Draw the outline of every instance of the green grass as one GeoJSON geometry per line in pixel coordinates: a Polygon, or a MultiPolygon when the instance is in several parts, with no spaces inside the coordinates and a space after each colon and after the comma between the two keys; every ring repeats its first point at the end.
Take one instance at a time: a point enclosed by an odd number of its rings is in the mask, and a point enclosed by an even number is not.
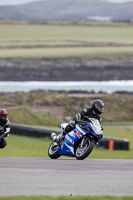
{"type": "MultiPolygon", "coordinates": [[[[81,98],[71,97],[66,93],[39,91],[34,92],[26,93],[10,93],[1,95],[0,101],[3,108],[7,108],[8,112],[8,117],[12,123],[18,123],[31,125],[44,126],[57,126],[64,120],[65,116],[73,119],[78,112],[81,112],[81,110],[88,106],[89,107],[94,99],[94,97],[90,97],[88,93],[88,98],[81,98]],[[49,109],[49,113],[45,113],[45,109],[47,106],[49,109]],[[61,117],[63,119],[57,119],[61,117]],[[54,108],[54,113],[53,111],[54,108]]],[[[127,125],[133,125],[133,114],[132,109],[133,95],[106,94],[99,98],[104,101],[105,105],[105,110],[102,116],[102,125],[106,124],[127,125]]]]}
{"type": "Polygon", "coordinates": [[[17,136],[10,134],[10,136],[6,139],[7,143],[7,147],[6,148],[1,150],[0,155],[2,157],[48,157],[48,148],[51,142],[51,140],[47,138],[36,138],[21,136],[17,136]]]}
{"type": "MultiPolygon", "coordinates": [[[[10,136],[6,139],[8,144],[6,148],[1,150],[0,151],[0,156],[3,157],[48,157],[48,148],[52,140],[48,138],[36,138],[21,136],[16,136],[12,134],[10,134],[10,136]]],[[[110,129],[109,129],[105,130],[104,131],[104,136],[107,136],[121,138],[125,138],[129,140],[130,144],[130,150],[128,151],[112,151],[106,150],[96,147],[94,149],[88,158],[103,159],[133,159],[133,130],[110,129]]]]}
{"type": "Polygon", "coordinates": [[[96,56],[101,56],[105,55],[107,56],[111,55],[112,56],[128,55],[132,55],[133,53],[133,47],[123,47],[125,48],[119,47],[77,47],[65,47],[61,48],[54,47],[50,48],[45,48],[23,49],[24,48],[17,49],[0,49],[0,58],[33,58],[31,57],[38,58],[47,57],[47,58],[66,57],[79,57],[96,56]]]}
{"type": "Polygon", "coordinates": [[[108,136],[110,137],[117,138],[128,139],[130,143],[130,151],[124,151],[118,150],[114,151],[104,150],[97,148],[95,148],[92,152],[89,157],[91,158],[110,159],[133,159],[133,130],[125,129],[127,130],[121,129],[105,129],[104,132],[104,136],[108,136]]]}
{"type": "Polygon", "coordinates": [[[40,25],[26,24],[0,24],[0,39],[3,41],[14,41],[12,40],[26,41],[40,39],[38,40],[45,39],[54,39],[58,40],[65,39],[81,40],[90,41],[96,41],[94,42],[101,41],[107,41],[114,42],[129,43],[129,44],[133,42],[132,34],[133,30],[133,26],[129,25],[125,26],[96,26],[74,26],[66,25],[68,26],[54,25],[56,26],[50,25],[40,25]]]}
{"type": "Polygon", "coordinates": [[[133,197],[120,197],[104,196],[100,197],[96,196],[83,196],[85,197],[81,196],[61,196],[57,197],[43,196],[33,196],[35,197],[31,196],[28,197],[24,196],[18,196],[14,197],[0,197],[0,200],[133,200],[133,197]]]}
{"type": "Polygon", "coordinates": [[[39,126],[50,126],[48,127],[56,126],[60,125],[62,122],[63,121],[54,116],[48,113],[42,112],[37,112],[36,110],[36,112],[29,110],[31,109],[25,108],[19,108],[21,109],[11,110],[8,112],[8,116],[10,120],[11,123],[15,123],[28,125],[39,126]]]}
{"type": "Polygon", "coordinates": [[[133,26],[129,25],[124,26],[113,24],[110,26],[104,24],[99,26],[98,24],[94,26],[81,26],[77,25],[74,26],[70,25],[62,26],[57,24],[53,26],[54,25],[30,24],[0,24],[0,48],[1,46],[0,53],[0,58],[28,58],[35,57],[33,58],[48,57],[48,58],[55,57],[75,57],[91,56],[98,55],[96,56],[109,55],[114,55],[112,56],[121,55],[133,55],[133,48],[131,44],[133,44],[133,36],[132,38],[133,26]],[[89,44],[90,42],[93,47],[77,47],[75,48],[71,45],[84,45],[89,44]],[[51,45],[55,45],[62,46],[57,48],[51,47],[51,45]],[[48,45],[50,48],[43,48],[44,45],[48,45]],[[71,47],[62,47],[65,45],[69,45],[71,47]],[[30,50],[25,46],[31,47],[30,50]],[[15,46],[15,50],[11,48],[15,46]],[[38,46],[42,46],[42,48],[38,48],[38,46]],[[5,49],[3,47],[11,47],[5,49]]]}

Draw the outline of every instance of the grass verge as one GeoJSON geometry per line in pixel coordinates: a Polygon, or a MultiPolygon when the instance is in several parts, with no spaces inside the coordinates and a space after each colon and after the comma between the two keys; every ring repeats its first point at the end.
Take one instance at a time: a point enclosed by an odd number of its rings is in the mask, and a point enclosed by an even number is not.
{"type": "Polygon", "coordinates": [[[27,197],[23,196],[18,196],[14,197],[0,197],[0,200],[70,200],[68,199],[73,200],[71,199],[76,200],[133,200],[133,197],[120,197],[104,196],[100,196],[102,197],[96,196],[83,196],[85,197],[79,196],[67,196],[69,197],[65,196],[54,197],[46,196],[33,196],[35,197],[31,196],[27,197]]]}

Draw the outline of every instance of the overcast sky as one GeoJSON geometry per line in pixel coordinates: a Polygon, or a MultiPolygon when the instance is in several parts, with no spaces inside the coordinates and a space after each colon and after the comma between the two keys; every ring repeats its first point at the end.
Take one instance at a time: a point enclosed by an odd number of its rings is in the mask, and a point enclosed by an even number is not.
{"type": "MultiPolygon", "coordinates": [[[[13,5],[22,4],[35,1],[41,1],[39,0],[0,0],[0,5],[13,5]]],[[[133,1],[133,0],[103,0],[106,1],[115,2],[119,3],[122,2],[133,1]]],[[[51,0],[42,0],[45,1],[53,1],[51,0]]]]}

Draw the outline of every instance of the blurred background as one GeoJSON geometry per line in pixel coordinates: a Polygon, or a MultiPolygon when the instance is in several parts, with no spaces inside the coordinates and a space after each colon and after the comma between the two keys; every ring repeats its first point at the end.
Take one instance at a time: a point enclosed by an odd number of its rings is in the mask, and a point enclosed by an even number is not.
{"type": "MultiPolygon", "coordinates": [[[[19,0],[19,2],[14,0],[0,0],[0,107],[7,109],[9,120],[13,123],[52,128],[57,127],[62,122],[67,122],[71,119],[84,108],[90,106],[93,99],[102,99],[105,103],[105,111],[102,117],[102,124],[111,126],[115,124],[115,129],[105,129],[104,134],[106,135],[126,138],[130,140],[130,148],[133,152],[133,132],[131,128],[133,124],[133,109],[132,105],[133,101],[133,1],[123,0],[57,0],[19,0]],[[121,129],[116,128],[119,125],[121,129]]],[[[129,158],[132,158],[131,153],[129,158]]]]}

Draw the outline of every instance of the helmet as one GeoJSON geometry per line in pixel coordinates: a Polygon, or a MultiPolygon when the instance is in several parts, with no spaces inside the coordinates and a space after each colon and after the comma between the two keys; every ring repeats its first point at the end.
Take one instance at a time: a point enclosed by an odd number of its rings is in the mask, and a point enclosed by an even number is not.
{"type": "Polygon", "coordinates": [[[7,117],[7,113],[8,114],[6,110],[4,109],[0,109],[0,119],[1,121],[5,121],[7,117]]]}
{"type": "Polygon", "coordinates": [[[92,109],[98,114],[102,114],[100,113],[104,112],[104,102],[98,99],[96,101],[95,99],[92,103],[92,109]]]}

